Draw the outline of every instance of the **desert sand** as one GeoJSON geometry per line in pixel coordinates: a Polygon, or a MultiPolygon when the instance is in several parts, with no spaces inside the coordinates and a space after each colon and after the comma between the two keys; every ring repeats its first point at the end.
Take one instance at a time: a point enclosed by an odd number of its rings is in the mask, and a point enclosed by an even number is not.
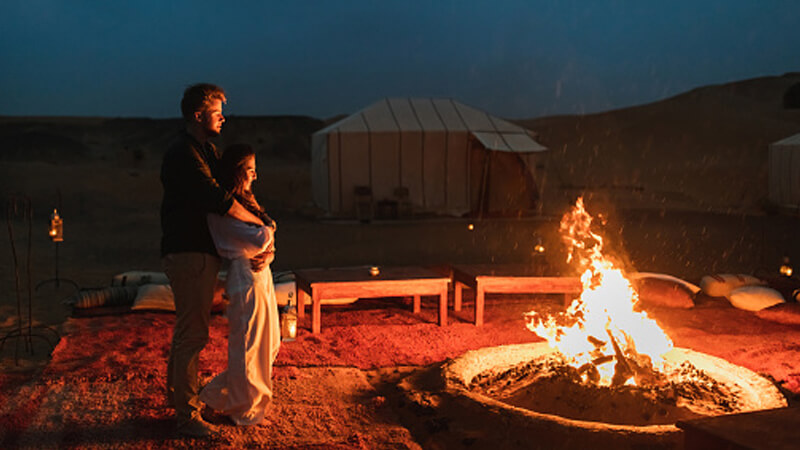
{"type": "MultiPolygon", "coordinates": [[[[794,215],[776,214],[767,201],[767,145],[800,131],[800,110],[784,109],[780,101],[785,90],[800,81],[800,74],[789,74],[702,88],[652,104],[585,116],[550,117],[515,121],[537,132],[539,142],[552,150],[547,165],[543,215],[519,219],[434,217],[367,222],[322,219],[311,202],[309,135],[331,121],[302,117],[229,117],[219,143],[248,142],[257,147],[259,176],[255,193],[279,224],[277,257],[272,270],[359,265],[440,265],[452,263],[524,263],[532,260],[536,237],[543,238],[555,272],[568,273],[557,229],[559,217],[582,194],[590,211],[606,218],[605,231],[613,248],[631,271],[667,273],[696,283],[704,275],[716,273],[775,273],[783,255],[800,262],[800,241],[796,236],[800,220],[794,215]]],[[[31,200],[33,208],[31,262],[33,286],[55,276],[55,246],[45,235],[49,214],[57,207],[63,218],[65,240],[58,247],[58,274],[83,288],[108,286],[113,275],[130,270],[160,271],[159,250],[160,157],[171,135],[181,126],[179,120],[0,117],[0,192],[4,201],[16,192],[31,200]]],[[[292,378],[290,396],[312,388],[354,391],[397,381],[410,367],[366,371],[347,367],[306,369],[334,374],[319,386],[303,375],[292,378]]],[[[50,325],[65,335],[71,310],[60,301],[71,293],[69,285],[49,283],[33,290],[32,315],[37,325],[50,325]]],[[[0,247],[0,328],[10,331],[17,322],[17,296],[10,240],[4,235],[0,247]]],[[[13,346],[7,344],[2,351],[2,371],[24,379],[13,384],[15,391],[3,393],[6,400],[40,374],[49,361],[47,345],[37,345],[33,356],[23,350],[20,364],[15,366],[13,346]]],[[[383,420],[372,439],[354,434],[353,447],[376,443],[383,437],[403,448],[422,444],[400,421],[390,418],[365,415],[362,420],[383,420]]],[[[27,223],[17,218],[11,222],[22,275],[22,302],[27,305],[26,251],[27,223]]],[[[285,440],[284,445],[315,445],[316,440],[285,440]]],[[[350,401],[345,394],[331,401],[346,410],[350,401]]]]}

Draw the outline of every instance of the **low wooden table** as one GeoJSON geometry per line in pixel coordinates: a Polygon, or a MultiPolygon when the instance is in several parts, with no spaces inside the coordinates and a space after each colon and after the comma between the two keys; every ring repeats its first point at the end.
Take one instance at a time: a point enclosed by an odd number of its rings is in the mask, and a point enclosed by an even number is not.
{"type": "Polygon", "coordinates": [[[484,298],[486,293],[512,294],[517,293],[564,293],[567,302],[571,300],[570,294],[579,294],[582,290],[580,279],[576,277],[557,277],[544,275],[545,270],[541,266],[529,265],[504,265],[482,264],[480,265],[455,265],[451,266],[454,288],[454,311],[460,311],[462,302],[462,288],[466,286],[475,290],[475,315],[474,322],[476,326],[483,326],[484,304],[484,298]]]}
{"type": "Polygon", "coordinates": [[[370,274],[370,268],[366,266],[358,267],[323,269],[294,270],[298,302],[298,317],[303,319],[306,297],[310,296],[312,301],[312,333],[319,333],[321,328],[321,303],[322,299],[353,298],[400,297],[413,296],[413,311],[416,315],[420,310],[421,295],[439,296],[439,326],[447,325],[447,298],[449,277],[432,270],[418,267],[380,267],[380,273],[374,276],[370,274]]]}
{"type": "Polygon", "coordinates": [[[791,407],[688,420],[676,422],[676,426],[684,431],[684,448],[688,450],[703,449],[703,450],[720,449],[797,449],[800,445],[800,407],[791,407]]]}

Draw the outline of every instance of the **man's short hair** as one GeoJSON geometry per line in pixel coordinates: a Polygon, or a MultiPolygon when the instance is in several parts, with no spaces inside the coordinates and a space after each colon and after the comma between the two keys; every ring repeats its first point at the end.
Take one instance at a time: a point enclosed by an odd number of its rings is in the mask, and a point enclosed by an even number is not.
{"type": "Polygon", "coordinates": [[[193,120],[195,112],[201,111],[208,107],[212,100],[220,100],[224,103],[226,100],[225,92],[222,88],[216,85],[208,83],[199,83],[188,87],[184,92],[181,102],[181,108],[182,114],[185,120],[193,120]]]}

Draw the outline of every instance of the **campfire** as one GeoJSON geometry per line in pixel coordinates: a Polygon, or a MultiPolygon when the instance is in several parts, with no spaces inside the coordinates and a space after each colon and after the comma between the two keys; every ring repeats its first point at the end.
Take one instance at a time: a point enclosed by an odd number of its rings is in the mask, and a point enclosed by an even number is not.
{"type": "Polygon", "coordinates": [[[617,423],[643,425],[673,423],[680,419],[736,412],[753,407],[745,404],[739,388],[719,381],[706,370],[692,363],[685,354],[675,349],[670,338],[646,312],[637,308],[638,294],[619,263],[605,253],[604,237],[596,230],[594,219],[586,209],[580,197],[573,208],[561,220],[560,231],[568,251],[568,263],[574,264],[580,272],[583,291],[563,313],[552,315],[531,311],[526,316],[528,328],[544,339],[555,351],[546,358],[530,362],[509,372],[474,381],[485,393],[523,407],[536,406],[578,419],[611,421],[617,423]],[[563,396],[579,398],[583,401],[558,401],[563,396]],[[616,405],[615,411],[608,413],[607,405],[616,405]],[[553,397],[552,401],[544,401],[549,396],[553,397]]]}
{"type": "Polygon", "coordinates": [[[568,262],[576,265],[581,272],[582,294],[572,302],[565,313],[556,316],[539,314],[536,310],[528,314],[528,328],[543,338],[563,355],[566,363],[574,366],[583,382],[602,386],[643,385],[664,385],[664,355],[673,348],[672,342],[663,330],[643,311],[636,311],[638,295],[622,269],[604,251],[604,238],[593,230],[593,219],[585,209],[583,201],[580,197],[573,209],[562,218],[560,229],[568,250],[568,262]]]}
{"type": "MultiPolygon", "coordinates": [[[[503,415],[498,423],[516,423],[520,430],[549,436],[553,444],[564,445],[562,439],[577,443],[628,448],[653,445],[680,446],[682,432],[674,425],[676,421],[700,417],[784,407],[787,401],[770,381],[747,369],[713,356],[674,346],[666,332],[638,306],[638,294],[619,262],[605,254],[603,237],[596,231],[596,225],[580,198],[570,212],[562,219],[560,227],[564,241],[568,244],[568,259],[580,270],[583,291],[564,311],[553,314],[533,310],[525,315],[527,327],[547,342],[486,348],[469,352],[447,363],[441,372],[447,391],[490,416],[503,415]]],[[[545,448],[551,445],[549,441],[540,444],[545,448]]]]}

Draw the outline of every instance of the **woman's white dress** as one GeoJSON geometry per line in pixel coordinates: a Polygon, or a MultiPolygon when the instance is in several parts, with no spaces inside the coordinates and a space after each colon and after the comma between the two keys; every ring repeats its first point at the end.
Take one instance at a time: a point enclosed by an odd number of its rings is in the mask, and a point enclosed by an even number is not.
{"type": "Polygon", "coordinates": [[[238,425],[249,425],[261,422],[273,395],[272,366],[280,346],[280,334],[277,304],[270,266],[255,274],[251,269],[249,259],[268,248],[273,239],[273,230],[268,227],[257,227],[226,216],[210,214],[208,218],[209,229],[220,256],[231,260],[226,282],[226,290],[229,300],[227,312],[229,324],[228,351],[228,368],[217,376],[200,392],[200,399],[210,407],[227,415],[238,425]]]}

